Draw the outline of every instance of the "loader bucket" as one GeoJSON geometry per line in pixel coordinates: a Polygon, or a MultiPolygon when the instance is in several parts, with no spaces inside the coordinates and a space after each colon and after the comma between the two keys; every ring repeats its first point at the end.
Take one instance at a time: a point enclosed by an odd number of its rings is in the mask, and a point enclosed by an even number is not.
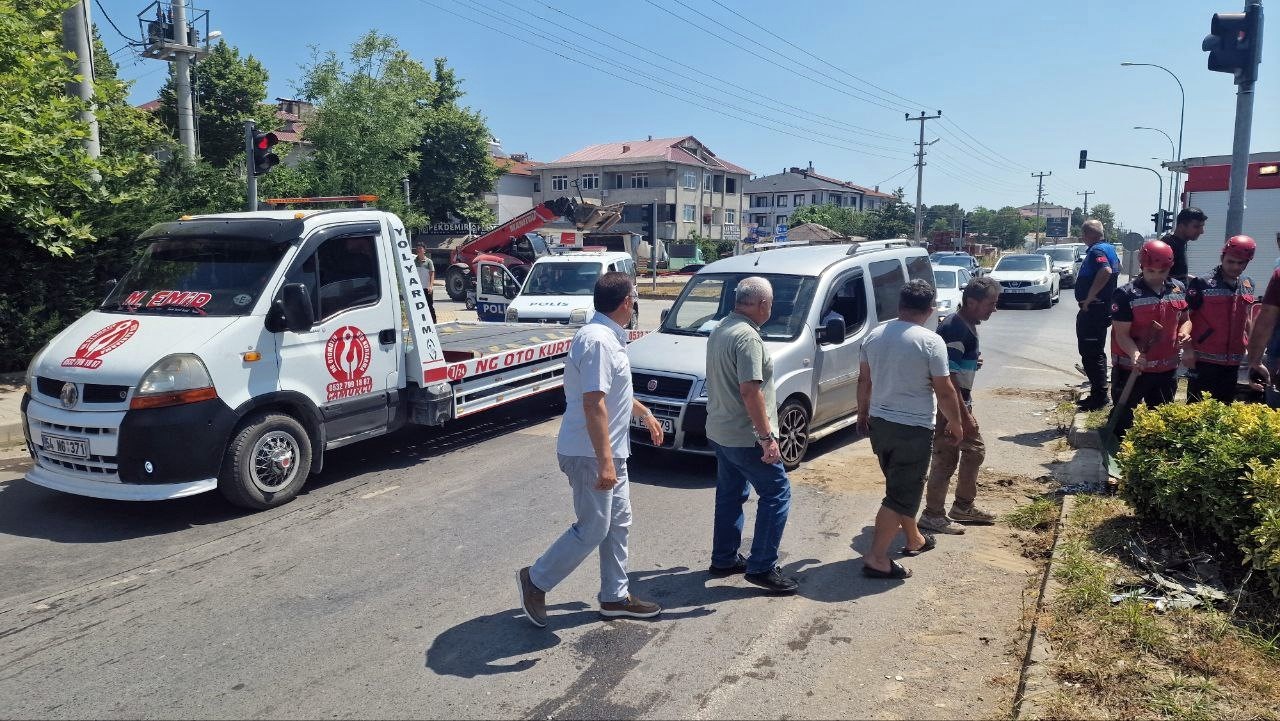
{"type": "Polygon", "coordinates": [[[582,202],[576,206],[572,220],[577,230],[595,232],[604,231],[620,221],[622,204],[603,206],[582,202]]]}

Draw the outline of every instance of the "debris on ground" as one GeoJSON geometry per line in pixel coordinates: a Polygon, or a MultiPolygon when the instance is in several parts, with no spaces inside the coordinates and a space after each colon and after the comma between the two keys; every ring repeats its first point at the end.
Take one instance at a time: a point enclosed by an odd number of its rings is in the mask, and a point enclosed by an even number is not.
{"type": "Polygon", "coordinates": [[[1147,571],[1138,574],[1139,582],[1117,580],[1117,584],[1130,590],[1110,596],[1113,605],[1131,598],[1151,603],[1157,611],[1193,608],[1206,603],[1212,604],[1228,601],[1228,594],[1221,586],[1217,562],[1210,554],[1203,552],[1187,557],[1167,557],[1157,560],[1147,548],[1137,541],[1130,539],[1126,542],[1126,548],[1138,565],[1147,571]]]}

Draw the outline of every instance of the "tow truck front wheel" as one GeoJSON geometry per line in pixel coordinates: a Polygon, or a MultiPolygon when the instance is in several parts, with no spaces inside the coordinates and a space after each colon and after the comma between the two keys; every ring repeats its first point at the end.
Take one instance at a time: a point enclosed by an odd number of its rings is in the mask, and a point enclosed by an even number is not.
{"type": "Polygon", "coordinates": [[[797,399],[790,399],[783,404],[778,413],[779,427],[778,431],[781,460],[786,470],[791,471],[798,467],[806,452],[809,442],[809,414],[805,405],[797,399]]]}
{"type": "Polygon", "coordinates": [[[292,417],[279,413],[266,412],[252,417],[235,435],[227,451],[218,485],[220,492],[233,504],[250,509],[261,510],[284,504],[296,496],[310,472],[312,449],[309,437],[303,427],[292,417]]]}
{"type": "Polygon", "coordinates": [[[454,267],[450,267],[445,274],[445,281],[446,291],[450,299],[455,302],[461,302],[466,300],[467,296],[467,277],[460,268],[454,267]]]}

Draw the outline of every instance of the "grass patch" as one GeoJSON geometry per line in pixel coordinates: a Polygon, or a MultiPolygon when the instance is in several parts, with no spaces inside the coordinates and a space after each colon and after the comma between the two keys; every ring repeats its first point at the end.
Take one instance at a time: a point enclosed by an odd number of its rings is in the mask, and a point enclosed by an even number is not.
{"type": "Polygon", "coordinates": [[[1096,430],[1101,428],[1106,424],[1112,407],[1108,405],[1102,408],[1087,412],[1084,419],[1084,427],[1089,430],[1096,430]]]}
{"type": "Polygon", "coordinates": [[[1059,507],[1055,502],[1047,498],[1039,498],[1004,515],[1003,520],[1006,524],[1021,530],[1039,530],[1051,528],[1057,519],[1059,512],[1059,507]]]}
{"type": "Polygon", "coordinates": [[[1081,496],[1064,523],[1053,573],[1060,588],[1042,623],[1055,655],[1051,669],[1058,686],[1040,709],[1049,718],[1128,718],[1207,719],[1280,718],[1280,628],[1253,626],[1218,609],[1182,610],[1159,614],[1147,602],[1134,598],[1111,604],[1116,581],[1125,581],[1135,574],[1123,549],[1126,540],[1143,530],[1129,507],[1119,498],[1081,496]]]}

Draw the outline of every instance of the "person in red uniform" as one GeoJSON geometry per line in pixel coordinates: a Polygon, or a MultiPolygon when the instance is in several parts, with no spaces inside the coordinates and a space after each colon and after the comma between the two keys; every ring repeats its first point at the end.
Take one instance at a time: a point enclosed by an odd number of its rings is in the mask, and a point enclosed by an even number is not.
{"type": "Polygon", "coordinates": [[[1196,402],[1210,397],[1229,404],[1235,398],[1238,373],[1247,356],[1246,342],[1252,305],[1256,300],[1256,289],[1251,279],[1242,275],[1256,252],[1256,243],[1250,236],[1236,235],[1227,240],[1221,253],[1221,264],[1208,276],[1192,276],[1187,285],[1187,298],[1192,326],[1191,335],[1191,350],[1184,355],[1189,369],[1188,402],[1196,402]]]}
{"type": "Polygon", "coordinates": [[[1176,392],[1176,370],[1179,364],[1179,349],[1190,338],[1190,325],[1185,287],[1182,283],[1169,277],[1174,261],[1174,250],[1161,240],[1150,240],[1143,244],[1139,254],[1141,275],[1114,292],[1112,299],[1112,317],[1111,350],[1113,361],[1111,393],[1113,404],[1119,406],[1119,399],[1131,373],[1140,374],[1129,397],[1121,409],[1115,433],[1121,437],[1132,423],[1133,409],[1142,401],[1151,408],[1172,401],[1176,392]]]}

